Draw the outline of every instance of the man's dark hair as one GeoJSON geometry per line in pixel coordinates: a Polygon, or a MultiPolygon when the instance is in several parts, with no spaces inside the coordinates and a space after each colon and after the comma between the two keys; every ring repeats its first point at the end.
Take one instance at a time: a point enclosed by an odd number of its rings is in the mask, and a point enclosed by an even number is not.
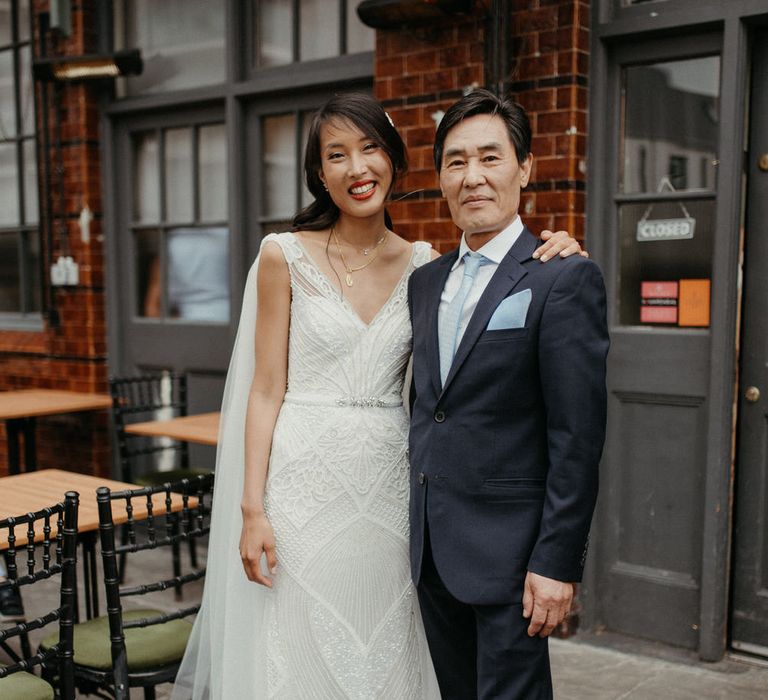
{"type": "Polygon", "coordinates": [[[433,152],[436,171],[441,172],[444,143],[449,131],[466,118],[485,114],[499,117],[504,121],[511,142],[515,149],[519,164],[526,160],[531,150],[531,129],[528,117],[523,107],[514,101],[500,97],[485,89],[477,89],[460,99],[449,108],[441,120],[436,133],[433,152]]]}

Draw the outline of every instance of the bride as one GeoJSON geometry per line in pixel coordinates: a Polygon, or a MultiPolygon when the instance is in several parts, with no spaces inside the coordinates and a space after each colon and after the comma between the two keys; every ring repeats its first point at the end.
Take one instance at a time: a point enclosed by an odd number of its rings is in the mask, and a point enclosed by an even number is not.
{"type": "MultiPolygon", "coordinates": [[[[248,277],[237,338],[225,389],[216,471],[216,495],[203,602],[174,689],[173,698],[232,700],[240,698],[430,700],[439,696],[408,565],[408,422],[402,400],[404,375],[410,353],[411,333],[406,294],[409,274],[435,256],[426,242],[409,243],[394,233],[384,205],[406,167],[405,145],[378,102],[365,95],[347,94],[332,98],[315,116],[309,134],[305,160],[305,179],[315,201],[295,217],[292,232],[267,235],[248,277]]],[[[563,233],[548,241],[549,254],[578,252],[578,245],[563,233]]]]}

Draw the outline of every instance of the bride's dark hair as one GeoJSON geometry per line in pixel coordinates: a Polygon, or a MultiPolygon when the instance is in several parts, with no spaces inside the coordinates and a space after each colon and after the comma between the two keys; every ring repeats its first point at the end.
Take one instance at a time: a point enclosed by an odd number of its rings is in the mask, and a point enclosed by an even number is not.
{"type": "MultiPolygon", "coordinates": [[[[352,124],[385,151],[392,167],[393,175],[388,197],[397,181],[407,170],[406,146],[381,105],[371,96],[359,93],[337,94],[324,104],[315,115],[310,126],[304,160],[304,174],[307,187],[314,198],[313,202],[296,214],[292,222],[292,230],[320,230],[332,226],[339,218],[339,210],[324,187],[320,174],[322,167],[322,158],[320,142],[320,133],[323,125],[334,120],[352,124]]],[[[391,218],[385,209],[385,223],[388,228],[392,228],[391,218]]]]}

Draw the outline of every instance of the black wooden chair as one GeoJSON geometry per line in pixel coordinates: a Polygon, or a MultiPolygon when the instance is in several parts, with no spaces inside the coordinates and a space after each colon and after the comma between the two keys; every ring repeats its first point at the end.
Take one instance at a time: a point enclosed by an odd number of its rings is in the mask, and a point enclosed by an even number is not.
{"type": "Polygon", "coordinates": [[[213,474],[207,474],[159,486],[116,492],[104,487],[97,490],[104,582],[108,615],[76,625],[74,630],[75,676],[78,681],[109,689],[117,700],[128,700],[130,687],[143,687],[146,700],[154,700],[156,684],[174,681],[193,625],[187,618],[199,611],[199,604],[179,609],[163,604],[163,610],[141,607],[123,610],[123,599],[173,589],[204,578],[205,568],[189,567],[190,571],[157,581],[134,585],[121,585],[118,573],[118,557],[198,539],[209,532],[213,474]],[[125,519],[128,538],[125,544],[116,545],[115,522],[125,519]],[[134,521],[133,504],[140,501],[147,504],[148,516],[145,521],[134,521]],[[172,492],[180,503],[180,511],[172,506],[172,492]],[[153,499],[156,494],[165,494],[158,509],[158,498],[153,499]]]}
{"type": "MultiPolygon", "coordinates": [[[[154,486],[194,476],[209,474],[211,470],[191,469],[189,463],[189,449],[187,443],[165,438],[155,438],[136,435],[126,432],[125,428],[129,423],[155,420],[159,411],[166,413],[168,418],[187,415],[187,378],[184,373],[165,373],[132,377],[113,377],[108,380],[112,399],[113,419],[122,480],[144,486],[154,486]],[[158,470],[158,460],[165,456],[173,458],[174,464],[172,469],[158,470]]],[[[173,547],[172,552],[176,576],[180,568],[178,544],[173,547]]],[[[190,541],[190,554],[194,566],[197,565],[194,541],[190,541]]],[[[121,557],[120,565],[121,581],[124,571],[125,557],[121,557]]]]}
{"type": "Polygon", "coordinates": [[[60,606],[32,620],[17,621],[9,626],[0,627],[0,645],[11,658],[11,664],[0,666],[0,698],[18,700],[52,700],[55,696],[54,687],[58,688],[58,697],[62,700],[75,700],[73,664],[73,626],[76,602],[76,570],[78,493],[67,492],[64,501],[36,512],[0,520],[0,532],[7,531],[8,578],[0,586],[12,586],[17,589],[60,574],[60,606]],[[58,622],[58,632],[53,634],[50,645],[31,654],[26,636],[31,631],[41,629],[58,622]],[[21,653],[17,653],[7,642],[16,637],[21,641],[21,653]],[[18,565],[17,557],[22,551],[26,553],[26,561],[18,565]],[[38,665],[41,669],[41,678],[31,673],[38,665]],[[41,549],[42,553],[40,563],[37,557],[41,549]]]}
{"type": "Polygon", "coordinates": [[[113,419],[122,481],[147,486],[152,486],[192,476],[210,473],[210,470],[191,469],[189,463],[189,449],[187,443],[164,438],[156,438],[134,435],[124,430],[129,423],[155,420],[159,411],[167,412],[169,418],[187,415],[187,379],[185,373],[166,373],[133,377],[111,377],[108,382],[112,399],[113,419]],[[162,455],[172,456],[174,464],[172,469],[158,470],[158,462],[162,455]]]}

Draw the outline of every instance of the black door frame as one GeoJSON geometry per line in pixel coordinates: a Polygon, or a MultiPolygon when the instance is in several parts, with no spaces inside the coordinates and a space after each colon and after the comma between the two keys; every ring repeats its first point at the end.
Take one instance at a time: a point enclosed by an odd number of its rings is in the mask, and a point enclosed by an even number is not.
{"type": "Polygon", "coordinates": [[[765,271],[768,258],[763,232],[767,208],[768,174],[758,161],[768,150],[765,128],[766,95],[768,84],[768,28],[756,33],[751,75],[750,132],[746,162],[746,197],[744,235],[744,294],[742,312],[740,380],[737,398],[738,411],[735,476],[732,587],[730,638],[731,646],[738,651],[768,656],[768,639],[765,623],[768,608],[756,589],[761,585],[760,573],[768,562],[762,540],[768,512],[760,510],[768,476],[764,454],[766,405],[768,386],[763,343],[768,337],[768,325],[765,320],[765,271]],[[763,394],[756,399],[746,397],[747,388],[753,385],[763,394]]]}

